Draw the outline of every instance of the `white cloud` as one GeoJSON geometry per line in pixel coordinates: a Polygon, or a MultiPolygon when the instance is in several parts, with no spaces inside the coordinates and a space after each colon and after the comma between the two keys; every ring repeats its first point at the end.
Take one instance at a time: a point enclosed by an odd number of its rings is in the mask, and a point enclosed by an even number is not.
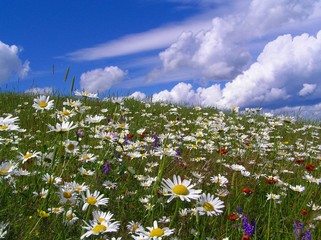
{"type": "Polygon", "coordinates": [[[284,105],[290,102],[298,102],[296,95],[305,95],[309,94],[310,99],[318,99],[320,91],[313,91],[320,85],[321,65],[321,30],[316,37],[305,34],[294,37],[287,35],[281,36],[267,44],[262,52],[258,57],[256,62],[252,64],[248,70],[238,76],[232,81],[228,83],[222,91],[222,98],[219,102],[219,105],[226,106],[236,105],[239,106],[255,106],[276,104],[277,105],[283,104],[284,105]],[[302,84],[309,84],[302,88],[302,84]]]}
{"type": "Polygon", "coordinates": [[[119,39],[113,40],[93,47],[81,49],[67,54],[66,57],[76,61],[89,61],[112,57],[121,56],[152,50],[164,48],[168,47],[171,43],[175,42],[179,35],[184,31],[198,31],[209,26],[210,26],[211,21],[209,17],[198,16],[194,18],[189,19],[180,23],[171,24],[163,26],[143,32],[139,33],[131,34],[125,36],[119,39]]]}
{"type": "Polygon", "coordinates": [[[0,41],[0,83],[6,82],[14,75],[18,76],[20,78],[25,78],[28,73],[30,69],[29,65],[29,61],[25,61],[22,65],[21,59],[20,61],[18,54],[19,55],[20,50],[17,46],[13,45],[10,46],[0,41]]]}
{"type": "Polygon", "coordinates": [[[299,92],[300,97],[301,96],[305,96],[310,94],[314,92],[317,86],[316,84],[309,84],[305,83],[304,82],[303,87],[299,92]]]}
{"type": "Polygon", "coordinates": [[[140,101],[146,100],[147,98],[146,94],[145,94],[141,92],[137,91],[135,92],[128,97],[128,98],[132,98],[140,101]]]}
{"type": "Polygon", "coordinates": [[[35,87],[37,88],[31,88],[26,90],[25,93],[27,93],[39,95],[41,94],[42,95],[51,95],[53,92],[53,88],[51,87],[47,87],[41,88],[35,87]]]}
{"type": "Polygon", "coordinates": [[[242,72],[247,66],[252,56],[246,46],[251,44],[250,42],[257,39],[269,33],[274,32],[287,24],[299,23],[308,19],[314,12],[318,5],[319,0],[300,0],[296,1],[288,0],[271,0],[267,1],[257,0],[246,1],[246,4],[239,6],[239,12],[222,17],[213,18],[212,25],[209,29],[197,32],[184,32],[175,43],[159,54],[165,71],[183,71],[191,68],[195,70],[199,79],[223,80],[232,79],[242,72]]]}
{"type": "Polygon", "coordinates": [[[102,92],[109,89],[114,85],[117,84],[123,80],[127,73],[121,69],[116,66],[108,66],[108,67],[97,69],[92,70],[82,74],[80,77],[80,85],[81,89],[91,92],[102,92]]]}
{"type": "Polygon", "coordinates": [[[198,104],[198,100],[197,96],[192,88],[192,84],[188,84],[181,82],[183,83],[178,83],[172,90],[168,91],[169,90],[164,90],[160,92],[153,95],[152,97],[152,101],[157,102],[167,102],[179,104],[186,104],[190,105],[194,104],[198,104]]]}
{"type": "Polygon", "coordinates": [[[304,34],[294,37],[287,35],[280,36],[267,44],[262,52],[258,57],[256,62],[251,65],[248,69],[221,88],[218,84],[213,85],[207,88],[199,88],[195,91],[191,84],[179,83],[171,91],[165,90],[153,95],[153,100],[204,106],[213,106],[221,108],[230,108],[231,106],[248,107],[256,107],[279,108],[291,105],[295,105],[300,106],[309,105],[313,102],[319,102],[321,93],[321,31],[315,36],[304,34]],[[298,94],[302,98],[297,98],[298,94]]]}

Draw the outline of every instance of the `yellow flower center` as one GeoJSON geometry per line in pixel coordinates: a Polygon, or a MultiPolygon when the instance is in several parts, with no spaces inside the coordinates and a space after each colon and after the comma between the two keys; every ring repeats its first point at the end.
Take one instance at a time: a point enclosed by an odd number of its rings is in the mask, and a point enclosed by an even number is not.
{"type": "Polygon", "coordinates": [[[79,192],[83,190],[83,188],[81,187],[75,187],[75,191],[79,192]]]}
{"type": "Polygon", "coordinates": [[[73,151],[75,149],[75,145],[74,144],[70,144],[67,146],[68,150],[73,151]]]}
{"type": "Polygon", "coordinates": [[[87,203],[92,205],[96,204],[97,200],[95,197],[88,197],[86,200],[87,203]]]}
{"type": "Polygon", "coordinates": [[[160,228],[154,228],[156,229],[152,229],[152,231],[150,233],[150,237],[159,237],[163,235],[164,233],[164,231],[160,228]]]}
{"type": "Polygon", "coordinates": [[[67,116],[70,115],[70,112],[66,110],[64,111],[59,112],[63,115],[67,116]]]}
{"type": "Polygon", "coordinates": [[[24,159],[27,159],[29,158],[34,154],[30,153],[26,153],[28,154],[24,155],[24,159]]]}
{"type": "Polygon", "coordinates": [[[104,218],[99,218],[97,219],[98,223],[106,222],[106,219],[104,218]]]}
{"type": "Polygon", "coordinates": [[[67,191],[68,192],[63,192],[64,199],[65,198],[71,198],[72,196],[71,192],[67,191]]]}
{"type": "Polygon", "coordinates": [[[39,105],[39,107],[43,108],[47,107],[48,103],[47,105],[47,102],[40,102],[39,105]]]}
{"type": "Polygon", "coordinates": [[[92,230],[93,233],[96,234],[100,234],[98,233],[103,232],[107,230],[107,227],[103,225],[98,224],[98,225],[95,226],[92,230]]]}
{"type": "Polygon", "coordinates": [[[1,170],[0,171],[0,175],[7,175],[8,174],[8,170],[7,169],[3,169],[1,170]]]}
{"type": "Polygon", "coordinates": [[[186,186],[182,185],[178,185],[174,186],[172,190],[174,194],[179,195],[188,195],[189,193],[189,191],[186,186]]]}
{"type": "Polygon", "coordinates": [[[9,127],[7,125],[3,125],[1,126],[0,127],[1,130],[5,130],[9,127]]]}
{"type": "Polygon", "coordinates": [[[208,202],[206,202],[203,204],[203,208],[207,211],[214,211],[214,208],[212,204],[208,202]]]}
{"type": "Polygon", "coordinates": [[[52,184],[56,182],[55,179],[56,178],[50,177],[49,177],[47,181],[47,182],[52,184]]]}
{"type": "Polygon", "coordinates": [[[72,214],[67,214],[66,217],[67,220],[70,221],[71,221],[73,217],[72,214]]]}

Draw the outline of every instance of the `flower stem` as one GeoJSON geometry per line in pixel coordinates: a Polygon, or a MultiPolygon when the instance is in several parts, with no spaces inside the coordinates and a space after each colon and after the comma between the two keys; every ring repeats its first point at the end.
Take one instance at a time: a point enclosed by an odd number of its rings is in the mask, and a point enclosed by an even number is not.
{"type": "Polygon", "coordinates": [[[179,207],[179,203],[180,199],[178,198],[176,198],[176,205],[174,214],[169,226],[170,229],[172,227],[178,212],[179,207]]]}

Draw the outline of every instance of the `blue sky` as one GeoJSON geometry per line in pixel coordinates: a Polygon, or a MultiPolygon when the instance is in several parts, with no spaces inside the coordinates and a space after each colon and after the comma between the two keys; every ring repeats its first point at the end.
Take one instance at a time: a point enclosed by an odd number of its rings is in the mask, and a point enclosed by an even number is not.
{"type": "Polygon", "coordinates": [[[100,96],[113,95],[132,95],[138,97],[153,96],[154,101],[165,101],[205,106],[216,106],[222,108],[234,106],[247,107],[262,107],[270,109],[317,112],[321,110],[321,5],[320,0],[241,0],[124,0],[34,1],[13,0],[0,2],[0,86],[3,91],[57,91],[63,93],[69,93],[71,77],[76,76],[75,88],[92,92],[99,92],[100,96]],[[65,73],[70,66],[69,78],[67,82],[63,81],[65,73]],[[54,76],[52,70],[53,64],[55,68],[54,76]]]}

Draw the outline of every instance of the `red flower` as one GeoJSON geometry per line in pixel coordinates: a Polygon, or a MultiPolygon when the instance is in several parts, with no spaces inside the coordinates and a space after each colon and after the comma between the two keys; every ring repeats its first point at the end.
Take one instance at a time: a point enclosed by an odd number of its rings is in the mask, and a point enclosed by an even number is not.
{"type": "Polygon", "coordinates": [[[221,149],[216,151],[219,152],[217,153],[223,154],[223,155],[227,153],[229,151],[226,149],[221,149]]]}
{"type": "Polygon", "coordinates": [[[242,192],[246,194],[250,194],[254,192],[255,191],[248,188],[247,189],[246,187],[242,189],[242,192]]]}
{"type": "Polygon", "coordinates": [[[265,180],[266,185],[267,184],[273,184],[278,182],[278,180],[272,177],[265,180]]]}
{"type": "Polygon", "coordinates": [[[307,215],[308,213],[308,211],[304,209],[303,209],[299,212],[303,215],[307,215]]]}
{"type": "Polygon", "coordinates": [[[241,239],[246,240],[250,239],[250,236],[248,235],[243,235],[241,239]]]}
{"type": "Polygon", "coordinates": [[[302,159],[297,159],[296,158],[295,163],[299,163],[299,164],[304,162],[306,160],[302,159]]]}
{"type": "Polygon", "coordinates": [[[234,213],[231,214],[226,217],[228,219],[226,220],[234,221],[238,218],[236,214],[234,213]]]}
{"type": "Polygon", "coordinates": [[[312,171],[313,171],[315,167],[313,167],[315,166],[311,164],[307,164],[305,167],[307,170],[312,171]]]}
{"type": "Polygon", "coordinates": [[[128,135],[127,133],[127,138],[130,139],[134,137],[134,134],[129,133],[128,135]]]}

